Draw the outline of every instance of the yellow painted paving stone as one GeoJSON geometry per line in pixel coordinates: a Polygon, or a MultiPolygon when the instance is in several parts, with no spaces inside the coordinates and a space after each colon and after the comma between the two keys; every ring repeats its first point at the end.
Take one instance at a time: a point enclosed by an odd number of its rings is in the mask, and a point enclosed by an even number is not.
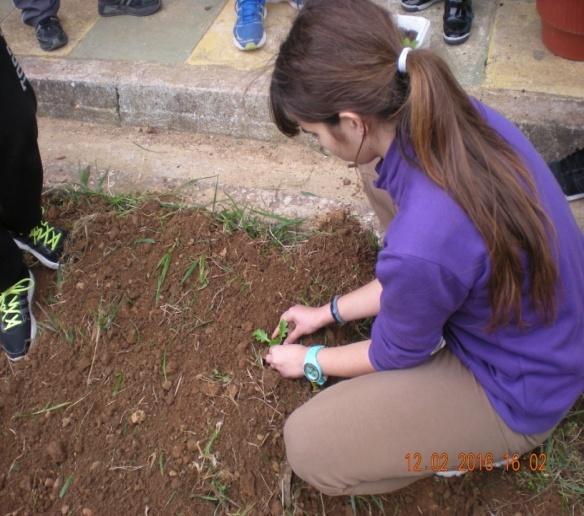
{"type": "Polygon", "coordinates": [[[267,3],[267,9],[268,13],[264,23],[267,36],[266,44],[260,49],[252,51],[241,51],[234,46],[233,39],[233,29],[236,18],[234,6],[234,0],[230,0],[195,49],[187,61],[191,65],[222,65],[241,70],[254,70],[263,68],[270,62],[273,56],[277,51],[281,42],[287,34],[293,20],[297,13],[287,2],[275,4],[267,3]]]}
{"type": "Polygon", "coordinates": [[[485,86],[500,89],[525,90],[531,92],[539,92],[563,96],[584,97],[584,63],[563,59],[552,54],[544,45],[541,39],[541,24],[534,0],[515,0],[502,3],[497,10],[487,65],[485,86]]]}
{"type": "Polygon", "coordinates": [[[92,27],[99,18],[97,10],[97,0],[62,0],[58,14],[60,20],[69,40],[68,44],[61,48],[50,52],[45,52],[40,48],[33,28],[22,23],[20,10],[15,9],[1,22],[0,27],[13,51],[19,55],[25,55],[51,57],[59,57],[68,55],[77,44],[92,27]]]}

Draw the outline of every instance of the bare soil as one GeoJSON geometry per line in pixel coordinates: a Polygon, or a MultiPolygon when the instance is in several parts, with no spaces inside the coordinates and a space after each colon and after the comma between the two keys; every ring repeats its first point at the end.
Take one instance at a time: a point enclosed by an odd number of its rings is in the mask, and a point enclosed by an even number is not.
{"type": "MultiPolygon", "coordinates": [[[[31,265],[37,281],[35,313],[40,324],[36,344],[25,360],[13,365],[6,360],[0,361],[0,506],[2,514],[268,514],[295,514],[463,514],[561,514],[562,500],[553,488],[537,496],[521,487],[514,472],[470,473],[455,479],[427,478],[395,494],[379,497],[325,497],[292,476],[286,464],[281,431],[287,415],[314,394],[308,382],[285,380],[262,365],[263,346],[254,342],[251,333],[255,328],[274,329],[281,313],[294,303],[325,303],[333,292],[346,292],[372,279],[376,252],[373,237],[342,212],[331,217],[307,241],[291,246],[279,246],[251,226],[245,232],[205,211],[162,206],[155,200],[122,212],[100,197],[58,194],[47,199],[47,217],[70,231],[65,267],[57,273],[31,265]]],[[[350,325],[329,329],[304,341],[338,345],[366,337],[368,324],[350,325]]]]}

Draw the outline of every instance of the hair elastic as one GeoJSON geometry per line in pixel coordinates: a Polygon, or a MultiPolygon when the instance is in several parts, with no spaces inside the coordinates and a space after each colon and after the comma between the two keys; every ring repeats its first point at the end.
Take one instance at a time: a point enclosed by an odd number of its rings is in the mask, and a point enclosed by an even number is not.
{"type": "Polygon", "coordinates": [[[409,53],[409,52],[413,50],[411,47],[404,47],[401,52],[398,59],[398,65],[397,63],[398,72],[403,74],[407,73],[407,57],[409,53]]]}

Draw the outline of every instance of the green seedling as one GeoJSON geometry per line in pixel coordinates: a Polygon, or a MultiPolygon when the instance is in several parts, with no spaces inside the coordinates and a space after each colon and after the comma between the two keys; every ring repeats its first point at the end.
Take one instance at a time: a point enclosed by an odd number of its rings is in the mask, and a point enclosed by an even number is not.
{"type": "Polygon", "coordinates": [[[59,493],[59,498],[63,499],[72,484],[74,475],[72,474],[68,476],[59,493]]]}
{"type": "Polygon", "coordinates": [[[278,331],[275,338],[269,338],[267,332],[262,329],[257,329],[251,334],[258,342],[263,343],[269,346],[277,345],[281,344],[286,337],[289,330],[287,321],[281,319],[278,326],[278,331]]]}
{"type": "Polygon", "coordinates": [[[208,286],[209,282],[208,280],[209,268],[208,268],[206,256],[202,255],[197,260],[192,260],[189,266],[185,272],[180,282],[181,286],[188,280],[198,266],[198,280],[199,286],[198,290],[202,290],[208,286]]]}
{"type": "Polygon", "coordinates": [[[156,270],[159,270],[159,274],[157,278],[156,290],[155,297],[157,303],[161,295],[160,294],[161,290],[164,283],[169,270],[173,252],[175,248],[177,243],[175,242],[165,253],[161,258],[157,265],[156,270]]]}
{"type": "Polygon", "coordinates": [[[223,373],[218,370],[219,369],[214,369],[212,373],[211,378],[214,382],[223,383],[221,384],[226,385],[230,383],[232,379],[232,376],[227,373],[223,373]]]}
{"type": "Polygon", "coordinates": [[[124,377],[123,372],[116,372],[115,375],[114,380],[114,384],[112,390],[112,394],[114,397],[123,389],[124,381],[124,377]]]}

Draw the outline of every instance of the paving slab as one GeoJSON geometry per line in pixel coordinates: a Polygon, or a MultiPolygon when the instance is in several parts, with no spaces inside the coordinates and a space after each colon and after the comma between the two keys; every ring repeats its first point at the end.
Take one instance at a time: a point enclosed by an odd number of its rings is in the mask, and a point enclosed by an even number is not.
{"type": "Polygon", "coordinates": [[[146,61],[172,64],[183,63],[190,55],[224,5],[225,0],[203,0],[195,2],[191,0],[163,0],[163,7],[159,12],[147,17],[124,16],[100,18],[83,40],[71,53],[72,58],[91,60],[146,61]]]}
{"type": "Polygon", "coordinates": [[[544,45],[541,39],[541,24],[534,0],[514,0],[502,3],[497,11],[486,70],[486,79],[485,86],[500,89],[533,91],[563,96],[584,97],[584,62],[577,62],[563,59],[552,54],[544,45]]]}
{"type": "Polygon", "coordinates": [[[22,23],[20,10],[14,8],[7,17],[0,23],[0,27],[7,37],[10,46],[16,55],[62,57],[68,55],[94,25],[99,17],[97,10],[97,0],[62,0],[58,14],[63,27],[69,38],[69,43],[65,46],[49,53],[44,51],[40,48],[33,28],[22,23]]]}
{"type": "Polygon", "coordinates": [[[265,46],[255,51],[241,51],[234,46],[233,39],[233,29],[236,19],[234,4],[234,0],[229,1],[195,49],[187,61],[188,65],[225,66],[240,70],[255,70],[264,68],[270,63],[280,44],[286,36],[297,12],[288,3],[268,4],[265,25],[267,38],[265,46]]]}
{"type": "Polygon", "coordinates": [[[0,0],[0,23],[9,15],[14,8],[14,4],[13,4],[12,0],[0,0]]]}

